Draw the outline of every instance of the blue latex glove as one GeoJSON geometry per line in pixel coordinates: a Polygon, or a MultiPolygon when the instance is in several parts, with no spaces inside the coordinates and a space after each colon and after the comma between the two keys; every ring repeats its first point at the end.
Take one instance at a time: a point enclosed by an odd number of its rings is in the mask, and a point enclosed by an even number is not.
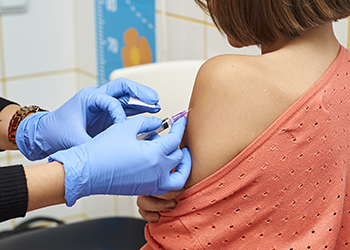
{"type": "Polygon", "coordinates": [[[58,161],[63,163],[65,171],[65,197],[68,206],[74,205],[77,199],[94,194],[127,195],[155,195],[164,194],[172,190],[177,190],[183,187],[190,173],[191,167],[191,159],[188,149],[181,150],[178,148],[185,128],[186,118],[184,117],[175,122],[169,133],[161,137],[158,136],[148,141],[137,140],[135,136],[139,133],[153,130],[157,128],[161,125],[161,119],[153,117],[138,116],[114,125],[98,135],[88,143],[55,153],[49,157],[49,161],[58,161]],[[170,171],[178,165],[175,172],[170,171]]]}
{"type": "Polygon", "coordinates": [[[59,108],[52,112],[38,112],[28,117],[21,122],[16,133],[16,142],[19,149],[29,160],[36,160],[44,158],[55,152],[88,142],[93,137],[107,128],[114,123],[120,122],[125,120],[127,115],[132,115],[145,112],[149,112],[154,113],[159,111],[160,107],[157,103],[159,98],[157,93],[150,88],[127,79],[119,78],[103,86],[83,89],[59,108]],[[154,107],[128,105],[129,96],[135,97],[148,104],[154,105],[154,107]]]}

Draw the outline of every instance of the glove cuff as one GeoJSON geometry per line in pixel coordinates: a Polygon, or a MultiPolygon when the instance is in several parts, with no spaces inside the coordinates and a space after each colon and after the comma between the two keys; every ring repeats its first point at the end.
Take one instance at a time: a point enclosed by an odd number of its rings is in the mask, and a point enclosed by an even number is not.
{"type": "Polygon", "coordinates": [[[35,113],[38,111],[48,111],[36,105],[32,105],[30,106],[25,106],[16,111],[9,123],[8,134],[8,138],[15,148],[18,149],[16,142],[16,132],[20,123],[31,113],[35,113]]]}
{"type": "Polygon", "coordinates": [[[38,126],[40,119],[44,116],[48,114],[48,112],[38,112],[23,120],[19,125],[17,129],[15,139],[16,137],[16,143],[18,148],[25,157],[29,160],[37,160],[42,159],[48,156],[46,152],[41,149],[41,143],[37,140],[37,136],[38,126]]]}
{"type": "Polygon", "coordinates": [[[49,156],[48,162],[57,161],[63,164],[64,169],[65,173],[65,195],[66,204],[69,208],[74,205],[78,199],[87,196],[91,195],[91,184],[89,166],[88,168],[87,164],[86,148],[87,144],[83,144],[66,150],[59,151],[49,156]]]}

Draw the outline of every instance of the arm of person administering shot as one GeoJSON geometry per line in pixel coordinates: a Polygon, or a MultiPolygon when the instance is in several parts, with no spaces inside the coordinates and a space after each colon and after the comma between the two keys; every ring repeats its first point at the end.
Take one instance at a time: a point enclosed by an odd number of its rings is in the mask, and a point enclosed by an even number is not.
{"type": "Polygon", "coordinates": [[[148,140],[137,140],[137,134],[152,131],[161,125],[162,120],[154,117],[138,116],[112,125],[86,143],[66,150],[62,150],[50,156],[49,163],[38,165],[22,167],[21,166],[0,168],[2,174],[12,174],[15,169],[18,176],[15,181],[22,186],[15,185],[9,181],[5,183],[0,183],[0,187],[4,185],[13,185],[17,193],[16,197],[24,197],[19,200],[8,197],[6,209],[0,202],[0,221],[25,215],[25,212],[52,205],[64,203],[71,207],[81,197],[97,194],[122,195],[156,195],[163,194],[175,189],[183,188],[191,170],[191,159],[188,149],[178,149],[185,128],[186,118],[182,118],[175,122],[169,133],[163,136],[156,136],[148,140]],[[15,212],[8,213],[8,206],[12,207],[15,212]],[[26,174],[21,176],[21,171],[26,174]],[[19,177],[25,180],[19,181],[19,177]],[[176,167],[176,171],[171,170],[176,167]]]}
{"type": "Polygon", "coordinates": [[[156,136],[146,141],[137,140],[138,134],[155,130],[163,123],[159,118],[148,118],[141,116],[126,120],[126,116],[147,112],[159,112],[158,95],[154,90],[140,84],[124,79],[118,79],[101,87],[84,89],[57,110],[52,112],[42,111],[35,107],[30,107],[23,109],[17,104],[7,101],[6,106],[0,113],[1,149],[14,149],[17,141],[22,153],[30,159],[39,159],[51,153],[58,152],[49,158],[51,162],[44,164],[24,167],[20,165],[0,168],[2,179],[0,183],[0,190],[11,188],[11,192],[2,193],[3,197],[0,203],[0,221],[23,216],[28,211],[55,204],[66,203],[70,207],[81,197],[94,194],[149,195],[163,194],[171,190],[181,188],[188,178],[191,167],[191,160],[188,150],[178,148],[183,134],[187,118],[180,119],[175,123],[169,134],[162,137],[156,136]],[[18,128],[8,133],[7,127],[15,128],[20,124],[18,128]],[[8,134],[16,140],[10,141],[6,138],[8,134]],[[176,167],[176,171],[170,171],[176,167]]]}
{"type": "Polygon", "coordinates": [[[126,120],[126,116],[138,114],[145,112],[155,113],[159,111],[160,107],[157,103],[159,99],[158,94],[150,88],[127,79],[119,78],[103,86],[83,89],[72,98],[55,111],[51,112],[37,112],[25,118],[18,126],[15,137],[15,143],[21,152],[30,160],[36,160],[44,158],[55,152],[88,142],[98,134],[113,124],[126,120]],[[140,101],[135,103],[135,99],[140,101]]]}
{"type": "Polygon", "coordinates": [[[178,120],[173,126],[168,134],[163,136],[157,136],[149,140],[138,140],[136,137],[139,133],[151,131],[159,127],[161,123],[160,118],[150,117],[138,116],[113,125],[95,137],[88,143],[66,150],[58,152],[50,156],[49,161],[62,163],[65,171],[65,198],[68,206],[72,206],[79,198],[95,194],[130,195],[159,195],[164,194],[172,190],[181,189],[184,185],[189,175],[191,167],[191,161],[188,149],[179,150],[179,146],[185,128],[186,118],[184,117],[178,120]],[[175,171],[171,170],[176,167],[175,171]]]}

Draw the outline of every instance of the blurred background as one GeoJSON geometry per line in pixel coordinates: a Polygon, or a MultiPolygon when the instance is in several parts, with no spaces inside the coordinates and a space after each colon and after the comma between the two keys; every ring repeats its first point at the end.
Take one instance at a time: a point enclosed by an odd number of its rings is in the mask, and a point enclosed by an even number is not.
{"type": "MultiPolygon", "coordinates": [[[[17,102],[22,106],[36,104],[51,110],[56,109],[82,88],[96,86],[101,83],[98,77],[102,63],[98,60],[104,52],[98,51],[97,6],[108,6],[113,9],[113,4],[123,3],[130,4],[138,1],[128,0],[0,0],[0,4],[3,8],[0,17],[0,95],[4,97],[17,102]],[[10,5],[18,5],[13,10],[10,5]]],[[[220,54],[231,53],[258,55],[260,50],[255,46],[242,49],[234,49],[229,46],[225,39],[217,30],[211,21],[192,0],[154,0],[154,47],[152,62],[158,62],[184,60],[204,60],[220,54]]],[[[135,198],[111,196],[94,196],[79,200],[74,207],[70,208],[62,205],[42,209],[28,213],[26,219],[38,216],[47,216],[61,219],[67,223],[111,216],[118,216],[139,217],[135,203],[135,198]]],[[[0,166],[16,164],[32,165],[37,163],[31,162],[22,157],[20,152],[0,152],[0,166]]],[[[342,45],[349,47],[349,23],[347,18],[334,24],[337,37],[342,45]]],[[[0,223],[0,231],[14,228],[23,218],[0,223]]],[[[44,163],[45,159],[38,163],[44,163]]]]}

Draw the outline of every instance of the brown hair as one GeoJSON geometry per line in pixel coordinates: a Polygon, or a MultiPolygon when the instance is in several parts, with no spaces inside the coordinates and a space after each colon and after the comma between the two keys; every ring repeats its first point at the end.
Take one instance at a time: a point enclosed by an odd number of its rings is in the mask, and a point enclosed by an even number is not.
{"type": "Polygon", "coordinates": [[[209,14],[220,31],[225,33],[229,37],[245,45],[252,44],[266,44],[274,41],[281,36],[299,36],[302,32],[310,30],[329,22],[344,18],[350,15],[350,0],[194,0],[205,12],[209,14]]]}

